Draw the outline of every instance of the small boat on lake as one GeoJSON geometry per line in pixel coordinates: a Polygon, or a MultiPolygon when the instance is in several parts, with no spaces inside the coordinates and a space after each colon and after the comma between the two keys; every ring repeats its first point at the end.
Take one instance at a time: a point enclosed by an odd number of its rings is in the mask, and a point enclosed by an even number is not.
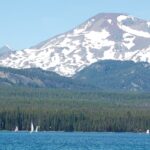
{"type": "Polygon", "coordinates": [[[34,127],[33,122],[31,122],[31,126],[30,133],[34,132],[34,127]]]}
{"type": "Polygon", "coordinates": [[[35,132],[38,132],[39,126],[36,126],[35,132]]]}
{"type": "Polygon", "coordinates": [[[148,129],[146,132],[146,134],[150,134],[150,130],[148,129]]]}
{"type": "Polygon", "coordinates": [[[14,131],[14,132],[18,132],[19,130],[17,125],[14,131]]]}

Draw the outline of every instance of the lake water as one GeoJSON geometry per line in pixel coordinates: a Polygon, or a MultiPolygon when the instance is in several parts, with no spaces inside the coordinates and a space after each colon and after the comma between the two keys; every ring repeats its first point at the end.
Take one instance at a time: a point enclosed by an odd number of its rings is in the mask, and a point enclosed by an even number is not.
{"type": "Polygon", "coordinates": [[[43,132],[33,133],[31,134],[27,132],[20,132],[16,133],[12,132],[0,132],[0,150],[150,150],[150,135],[143,134],[137,133],[90,133],[74,132],[68,133],[70,132],[43,132]]]}

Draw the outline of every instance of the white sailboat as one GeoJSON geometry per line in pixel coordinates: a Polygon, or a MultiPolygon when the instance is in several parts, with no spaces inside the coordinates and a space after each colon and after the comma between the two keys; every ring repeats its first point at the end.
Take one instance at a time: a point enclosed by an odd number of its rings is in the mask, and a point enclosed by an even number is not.
{"type": "Polygon", "coordinates": [[[19,131],[18,127],[17,125],[14,131],[17,132],[19,131]]]}
{"type": "Polygon", "coordinates": [[[35,132],[38,132],[39,126],[36,126],[35,132]]]}
{"type": "Polygon", "coordinates": [[[146,132],[146,134],[150,134],[150,130],[148,129],[146,132]]]}
{"type": "Polygon", "coordinates": [[[31,126],[30,133],[34,132],[34,127],[33,122],[31,122],[31,126]]]}

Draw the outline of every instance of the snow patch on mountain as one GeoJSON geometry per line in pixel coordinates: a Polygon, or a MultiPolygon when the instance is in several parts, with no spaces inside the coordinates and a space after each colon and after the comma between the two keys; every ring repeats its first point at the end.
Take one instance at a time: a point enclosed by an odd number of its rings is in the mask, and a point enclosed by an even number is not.
{"type": "Polygon", "coordinates": [[[129,19],[129,16],[123,15],[119,15],[117,18],[117,20],[119,23],[122,22],[122,21],[127,19],[128,17],[129,19]]]}
{"type": "Polygon", "coordinates": [[[107,20],[109,24],[112,24],[112,20],[110,19],[107,20]]]}
{"type": "Polygon", "coordinates": [[[92,41],[93,42],[97,42],[98,43],[99,42],[100,44],[101,40],[103,40],[109,37],[110,36],[109,32],[107,32],[104,28],[101,32],[97,32],[93,31],[90,32],[85,34],[85,38],[88,40],[92,41]]]}
{"type": "Polygon", "coordinates": [[[147,22],[148,27],[150,28],[150,22],[147,22]]]}
{"type": "Polygon", "coordinates": [[[138,62],[138,61],[149,62],[150,64],[150,47],[146,48],[148,49],[143,49],[141,50],[132,57],[133,61],[138,62]]]}
{"type": "MultiPolygon", "coordinates": [[[[123,21],[127,19],[131,19],[134,20],[134,17],[127,16],[121,15],[117,17],[118,23],[119,28],[121,29],[127,33],[129,33],[133,35],[142,37],[146,38],[150,38],[150,33],[138,30],[133,29],[128,26],[124,25],[123,22],[123,21]]],[[[149,27],[149,22],[147,22],[147,23],[149,27]]]]}
{"type": "Polygon", "coordinates": [[[150,38],[150,33],[136,30],[132,29],[131,28],[121,24],[118,24],[118,25],[120,28],[121,29],[126,32],[132,34],[136,36],[147,38],[150,38]]]}
{"type": "Polygon", "coordinates": [[[128,50],[132,48],[134,45],[135,47],[134,39],[135,41],[135,36],[131,35],[133,34],[128,33],[124,33],[123,36],[124,41],[123,39],[123,45],[128,48],[128,50]]]}

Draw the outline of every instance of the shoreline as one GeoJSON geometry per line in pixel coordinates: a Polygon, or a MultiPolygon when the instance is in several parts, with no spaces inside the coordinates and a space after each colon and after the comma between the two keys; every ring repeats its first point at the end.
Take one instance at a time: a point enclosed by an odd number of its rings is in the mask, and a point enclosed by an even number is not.
{"type": "Polygon", "coordinates": [[[43,133],[104,133],[102,134],[107,133],[113,133],[114,135],[114,133],[118,134],[122,134],[123,133],[123,134],[127,133],[131,133],[134,134],[132,133],[139,134],[141,133],[142,134],[148,134],[145,132],[131,132],[133,131],[128,132],[124,131],[126,132],[111,132],[104,131],[100,132],[94,131],[41,131],[29,133],[31,132],[27,130],[17,131],[18,132],[7,130],[0,130],[0,133],[28,133],[32,134],[43,133]]]}

